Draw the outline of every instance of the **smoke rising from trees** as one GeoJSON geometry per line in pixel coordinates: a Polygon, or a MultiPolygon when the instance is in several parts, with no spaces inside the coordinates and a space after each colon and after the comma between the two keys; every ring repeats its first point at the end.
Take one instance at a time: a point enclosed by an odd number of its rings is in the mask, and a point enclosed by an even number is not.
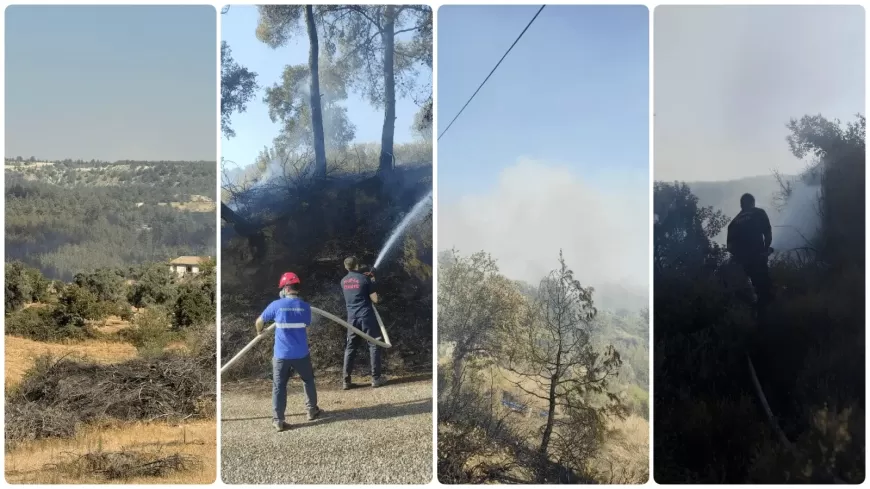
{"type": "Polygon", "coordinates": [[[455,248],[468,251],[484,249],[491,253],[505,276],[535,284],[552,269],[552,258],[564,247],[566,260],[572,263],[578,277],[588,285],[616,284],[646,292],[648,285],[649,257],[648,195],[644,193],[631,193],[611,185],[604,188],[583,180],[564,167],[540,161],[523,159],[503,171],[491,190],[476,195],[463,197],[454,204],[439,205],[439,248],[444,249],[455,248]]]}

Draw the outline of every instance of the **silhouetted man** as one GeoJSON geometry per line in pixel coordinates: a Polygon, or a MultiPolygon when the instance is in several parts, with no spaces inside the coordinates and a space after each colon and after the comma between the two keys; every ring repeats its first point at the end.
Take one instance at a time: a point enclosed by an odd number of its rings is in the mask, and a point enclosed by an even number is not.
{"type": "MultiPolygon", "coordinates": [[[[348,274],[340,281],[346,302],[348,323],[374,338],[380,339],[381,333],[373,308],[373,304],[379,301],[378,295],[374,288],[375,277],[372,272],[360,273],[358,260],[354,257],[349,257],[343,262],[348,274]]],[[[356,350],[360,342],[365,340],[349,329],[347,335],[343,369],[344,377],[344,389],[350,389],[353,385],[351,381],[351,375],[356,354],[356,350]]],[[[372,387],[379,387],[386,382],[381,375],[381,362],[380,349],[377,345],[369,343],[370,360],[371,364],[372,387]]]]}
{"type": "Polygon", "coordinates": [[[727,231],[727,248],[737,263],[741,265],[751,281],[757,297],[759,311],[763,311],[772,299],[772,287],[768,267],[768,259],[772,238],[772,231],[769,219],[765,211],[755,206],[755,200],[753,196],[747,193],[740,198],[741,212],[729,223],[727,231]]]}

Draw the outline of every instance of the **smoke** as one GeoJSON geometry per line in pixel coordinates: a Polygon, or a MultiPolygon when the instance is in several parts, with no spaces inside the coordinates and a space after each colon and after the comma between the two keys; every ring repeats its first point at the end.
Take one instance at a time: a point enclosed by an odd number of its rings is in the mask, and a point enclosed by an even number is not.
{"type": "Polygon", "coordinates": [[[655,13],[655,94],[655,179],[665,181],[726,181],[748,176],[768,174],[773,168],[790,175],[802,170],[802,162],[794,158],[783,139],[789,134],[785,126],[790,118],[820,113],[830,118],[848,119],[865,108],[865,12],[862,6],[808,5],[730,6],[659,6],[655,13]]]}
{"type": "Polygon", "coordinates": [[[791,181],[791,192],[785,204],[775,216],[771,216],[773,231],[773,246],[777,252],[785,252],[798,248],[810,246],[809,241],[813,239],[817,233],[820,225],[819,202],[821,189],[817,183],[808,183],[802,179],[796,178],[791,181]]]}
{"type": "MultiPolygon", "coordinates": [[[[312,81],[311,75],[307,74],[294,85],[288,95],[292,99],[295,106],[305,111],[304,120],[298,120],[291,131],[282,133],[276,140],[274,147],[281,147],[286,154],[277,153],[274,149],[270,150],[271,156],[259,176],[254,188],[264,187],[278,179],[284,180],[288,178],[298,181],[313,177],[314,169],[314,140],[310,108],[311,85],[312,81]]],[[[331,89],[329,67],[321,62],[320,83],[321,118],[327,151],[336,149],[337,144],[353,138],[354,128],[347,118],[346,109],[339,103],[345,97],[331,89]]]]}
{"type": "Polygon", "coordinates": [[[611,185],[606,189],[583,181],[568,168],[537,161],[522,160],[502,171],[494,188],[486,193],[465,196],[456,202],[438,202],[439,249],[455,247],[464,254],[484,250],[497,259],[502,273],[511,278],[535,284],[558,265],[559,250],[563,249],[567,264],[584,285],[617,284],[647,293],[649,280],[649,224],[648,183],[630,189],[630,183],[622,186],[611,185]]]}

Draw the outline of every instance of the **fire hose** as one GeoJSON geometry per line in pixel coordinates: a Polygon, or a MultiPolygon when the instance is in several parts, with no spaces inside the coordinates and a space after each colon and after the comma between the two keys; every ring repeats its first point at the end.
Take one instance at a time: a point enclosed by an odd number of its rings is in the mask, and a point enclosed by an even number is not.
{"type": "MultiPolygon", "coordinates": [[[[384,340],[377,339],[370,336],[347,322],[332,314],[312,306],[311,311],[344,327],[371,343],[386,348],[392,348],[390,340],[378,311],[373,305],[374,312],[384,340]]],[[[224,365],[220,368],[221,375],[256,345],[269,332],[276,328],[274,323],[259,334],[224,365]]]]}

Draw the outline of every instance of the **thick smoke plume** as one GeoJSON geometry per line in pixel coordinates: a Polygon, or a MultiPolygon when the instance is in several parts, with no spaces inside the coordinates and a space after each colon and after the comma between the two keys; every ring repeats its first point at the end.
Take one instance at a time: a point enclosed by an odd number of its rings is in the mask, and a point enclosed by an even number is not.
{"type": "Polygon", "coordinates": [[[494,187],[488,192],[461,198],[454,204],[438,204],[439,249],[455,247],[464,254],[482,250],[491,253],[498,261],[502,272],[508,277],[535,284],[555,267],[559,251],[563,249],[566,260],[584,285],[618,285],[647,293],[649,277],[649,210],[647,186],[594,186],[582,180],[567,168],[536,161],[522,160],[503,171],[494,187]]]}

